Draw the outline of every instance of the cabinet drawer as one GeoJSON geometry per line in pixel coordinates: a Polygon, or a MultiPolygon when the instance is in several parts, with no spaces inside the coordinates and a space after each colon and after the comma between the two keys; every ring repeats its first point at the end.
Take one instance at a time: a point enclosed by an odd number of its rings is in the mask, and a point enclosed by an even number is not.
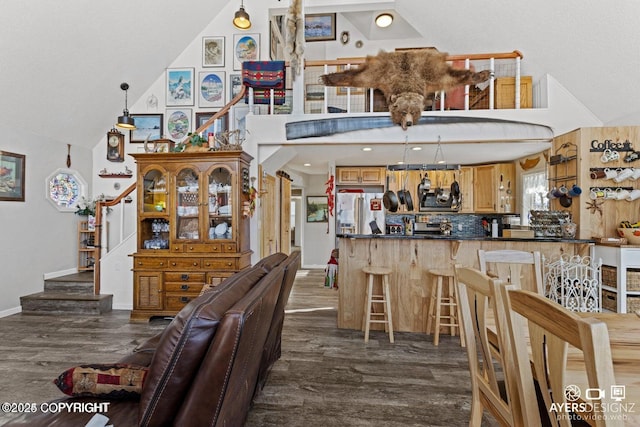
{"type": "Polygon", "coordinates": [[[134,257],[134,269],[155,268],[165,268],[169,265],[168,258],[144,257],[134,257]]]}
{"type": "Polygon", "coordinates": [[[184,252],[187,253],[220,253],[223,251],[220,243],[196,243],[192,244],[184,244],[185,249],[184,252]]]}
{"type": "Polygon", "coordinates": [[[187,304],[194,299],[198,297],[199,293],[192,293],[183,295],[179,294],[167,294],[165,298],[165,310],[178,312],[187,304]]]}
{"type": "MultiPolygon", "coordinates": [[[[166,293],[169,294],[171,293],[182,294],[184,297],[186,293],[191,294],[195,293],[199,294],[204,284],[204,280],[200,282],[165,282],[164,287],[166,293]]],[[[185,296],[190,296],[189,294],[185,296]]]]}
{"type": "Polygon", "coordinates": [[[236,243],[225,243],[221,245],[222,247],[223,252],[228,253],[235,253],[236,251],[236,243]]]}
{"type": "Polygon", "coordinates": [[[170,268],[179,268],[183,269],[194,268],[200,268],[201,263],[199,258],[170,258],[168,266],[170,268]]]}
{"type": "Polygon", "coordinates": [[[237,260],[234,258],[204,258],[202,261],[203,268],[210,270],[237,270],[237,260]]]}
{"type": "Polygon", "coordinates": [[[168,282],[188,282],[205,283],[205,273],[181,272],[164,272],[164,279],[165,283],[168,282]]]}

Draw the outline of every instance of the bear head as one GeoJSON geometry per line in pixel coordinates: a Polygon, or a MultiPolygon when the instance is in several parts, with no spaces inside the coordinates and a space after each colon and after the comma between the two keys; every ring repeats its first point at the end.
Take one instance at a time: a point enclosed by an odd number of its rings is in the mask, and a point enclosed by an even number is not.
{"type": "Polygon", "coordinates": [[[391,95],[388,100],[388,107],[393,123],[400,124],[403,130],[406,130],[408,126],[411,126],[418,123],[425,105],[424,106],[425,99],[423,95],[412,92],[401,92],[403,93],[391,95]]]}

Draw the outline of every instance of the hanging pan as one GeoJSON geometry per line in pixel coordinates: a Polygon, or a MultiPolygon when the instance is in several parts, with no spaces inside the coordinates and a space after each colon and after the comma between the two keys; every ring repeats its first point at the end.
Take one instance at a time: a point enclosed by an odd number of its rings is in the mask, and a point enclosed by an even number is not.
{"type": "Polygon", "coordinates": [[[387,175],[386,179],[387,189],[383,196],[383,204],[388,211],[392,212],[396,212],[398,209],[398,199],[396,195],[393,191],[389,190],[389,178],[387,175]]]}

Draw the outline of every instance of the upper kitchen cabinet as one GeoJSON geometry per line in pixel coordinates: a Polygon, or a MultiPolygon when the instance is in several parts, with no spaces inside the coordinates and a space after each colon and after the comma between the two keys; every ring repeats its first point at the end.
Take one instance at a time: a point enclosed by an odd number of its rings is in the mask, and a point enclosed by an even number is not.
{"type": "Polygon", "coordinates": [[[337,179],[336,185],[385,185],[385,176],[386,168],[382,167],[337,167],[336,170],[337,179]]]}
{"type": "Polygon", "coordinates": [[[459,183],[461,195],[461,204],[460,213],[473,213],[474,209],[473,187],[474,173],[474,167],[461,167],[459,174],[459,183]]]}
{"type": "Polygon", "coordinates": [[[475,212],[484,213],[509,213],[515,211],[516,192],[515,183],[515,165],[512,163],[498,163],[500,164],[483,165],[474,167],[473,188],[473,208],[475,212]]]}

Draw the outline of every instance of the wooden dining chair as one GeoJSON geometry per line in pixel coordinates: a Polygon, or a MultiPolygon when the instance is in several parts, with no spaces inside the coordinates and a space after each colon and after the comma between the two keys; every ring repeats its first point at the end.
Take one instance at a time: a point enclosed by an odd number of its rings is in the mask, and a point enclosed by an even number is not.
{"type": "Polygon", "coordinates": [[[500,250],[488,251],[480,249],[478,255],[480,270],[490,276],[496,277],[507,283],[516,285],[520,288],[535,291],[541,295],[544,295],[543,271],[542,266],[541,255],[539,251],[500,250]]]}
{"type": "Polygon", "coordinates": [[[521,390],[533,388],[531,376],[523,378],[531,382],[526,388],[517,383],[520,378],[514,365],[515,361],[505,349],[511,347],[506,322],[507,315],[503,310],[504,305],[499,301],[502,297],[500,289],[503,285],[501,281],[490,277],[477,269],[455,265],[462,324],[467,341],[467,349],[472,387],[472,395],[470,427],[480,427],[485,408],[502,426],[529,426],[539,422],[538,412],[534,395],[533,400],[526,404],[521,401],[521,390]]]}
{"type": "MultiPolygon", "coordinates": [[[[562,411],[566,403],[590,403],[594,411],[580,414],[590,418],[590,424],[600,427],[622,426],[624,422],[618,417],[619,413],[604,414],[601,409],[612,406],[611,387],[615,382],[607,325],[601,320],[579,316],[556,303],[531,291],[504,288],[501,289],[502,297],[499,301],[503,304],[503,311],[508,314],[506,321],[511,349],[510,353],[515,360],[520,383],[529,384],[528,378],[533,378],[537,381],[552,426],[568,427],[573,425],[571,421],[575,414],[570,411],[562,411]],[[585,371],[588,387],[592,391],[602,391],[592,399],[587,395],[587,388],[580,390],[581,398],[575,391],[576,385],[565,380],[569,365],[572,373],[576,371],[585,371]],[[582,352],[567,348],[571,345],[582,352]],[[530,362],[532,369],[526,367],[530,362]]],[[[523,392],[530,396],[536,392],[531,389],[523,392]]],[[[577,406],[569,409],[581,409],[577,406]]]]}

